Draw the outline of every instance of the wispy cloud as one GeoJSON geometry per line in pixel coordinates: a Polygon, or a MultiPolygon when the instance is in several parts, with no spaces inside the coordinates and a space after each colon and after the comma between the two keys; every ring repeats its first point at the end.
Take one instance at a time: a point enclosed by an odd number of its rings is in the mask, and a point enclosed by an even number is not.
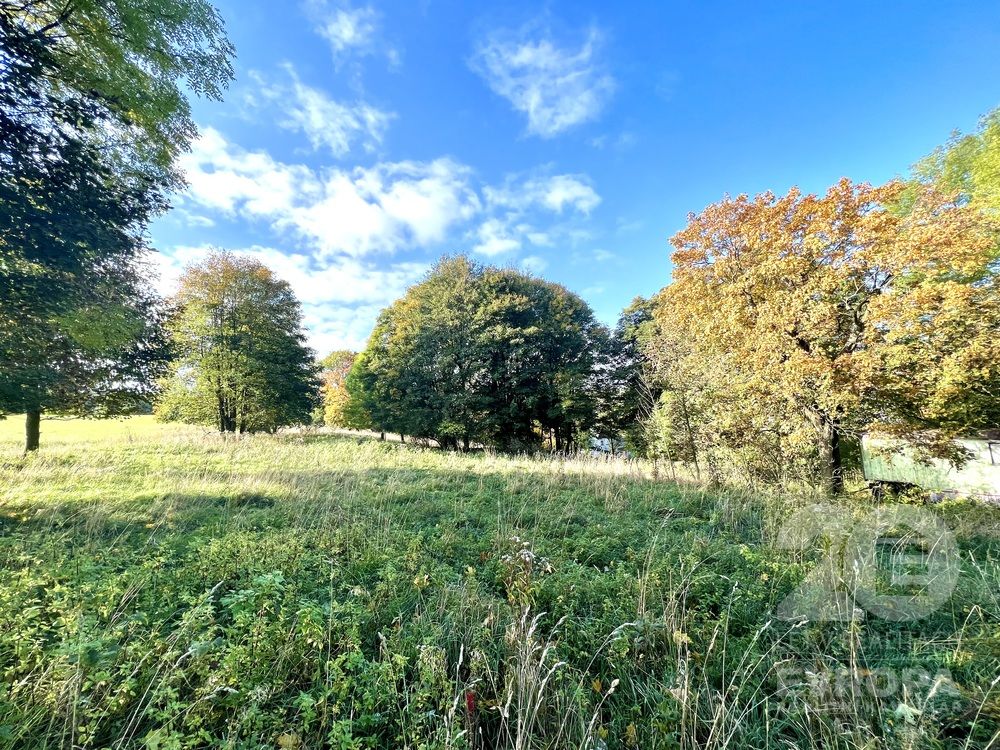
{"type": "Polygon", "coordinates": [[[522,210],[534,205],[540,205],[554,212],[561,213],[568,208],[588,215],[602,200],[585,175],[562,174],[551,176],[534,176],[524,179],[509,176],[503,186],[485,189],[484,194],[491,205],[522,210]]]}
{"type": "Polygon", "coordinates": [[[498,32],[480,43],[471,62],[472,68],[482,76],[493,91],[508,100],[516,110],[527,116],[529,134],[551,138],[581,123],[596,118],[609,99],[615,87],[615,80],[605,69],[599,57],[602,36],[596,28],[591,28],[579,47],[559,46],[548,32],[534,27],[525,27],[516,32],[498,32]]]}
{"type": "Polygon", "coordinates": [[[259,74],[253,74],[258,87],[252,102],[281,113],[278,123],[281,127],[305,135],[314,150],[325,148],[336,157],[346,156],[355,144],[359,144],[368,152],[372,152],[380,145],[395,114],[381,110],[365,102],[344,103],[336,101],[323,91],[303,83],[292,65],[287,63],[283,67],[289,78],[288,84],[269,82],[259,74]]]}
{"type": "Polygon", "coordinates": [[[585,175],[547,175],[536,173],[526,177],[522,175],[510,175],[500,186],[487,186],[483,188],[485,210],[489,217],[478,228],[473,236],[476,241],[473,251],[490,257],[519,250],[527,244],[540,247],[553,245],[556,237],[570,237],[580,229],[572,225],[570,215],[577,218],[588,215],[602,200],[585,175]],[[563,217],[553,222],[553,215],[563,217]]]}
{"type": "Polygon", "coordinates": [[[523,243],[522,236],[506,222],[497,218],[490,218],[483,222],[475,231],[474,236],[476,243],[472,251],[491,257],[520,249],[523,243]]]}
{"type": "Polygon", "coordinates": [[[344,255],[358,258],[371,254],[434,246],[451,237],[454,229],[462,229],[474,252],[493,257],[528,247],[546,247],[561,239],[573,244],[589,239],[590,233],[580,224],[602,201],[587,176],[580,174],[547,174],[543,171],[509,176],[502,184],[477,186],[472,168],[446,157],[428,161],[379,162],[369,167],[319,169],[278,161],[265,151],[250,151],[230,142],[217,129],[205,128],[190,152],[181,159],[189,187],[182,201],[227,216],[265,222],[276,231],[302,240],[321,257],[344,255]],[[480,222],[469,231],[468,226],[476,218],[480,222]]]}
{"type": "Polygon", "coordinates": [[[352,56],[365,56],[378,51],[384,54],[391,65],[398,65],[400,56],[398,50],[380,38],[380,13],[371,5],[356,7],[328,0],[306,0],[305,6],[318,34],[327,40],[335,61],[339,64],[352,56]]]}
{"type": "Polygon", "coordinates": [[[521,267],[530,274],[541,274],[548,266],[548,262],[543,258],[534,254],[533,256],[527,256],[521,260],[521,267]]]}
{"type": "Polygon", "coordinates": [[[373,42],[377,27],[378,15],[374,8],[370,6],[357,8],[332,6],[323,0],[311,0],[306,6],[317,22],[317,30],[329,43],[334,54],[338,56],[350,51],[367,50],[373,42]]]}

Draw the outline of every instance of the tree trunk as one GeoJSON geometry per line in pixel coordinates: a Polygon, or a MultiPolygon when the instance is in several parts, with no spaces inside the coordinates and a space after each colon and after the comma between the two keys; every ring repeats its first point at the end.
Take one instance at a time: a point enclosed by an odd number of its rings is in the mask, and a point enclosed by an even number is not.
{"type": "Polygon", "coordinates": [[[463,437],[463,451],[467,453],[470,449],[470,437],[467,435],[463,437]]]}
{"type": "Polygon", "coordinates": [[[227,405],[224,397],[220,391],[217,391],[217,399],[219,423],[219,429],[220,433],[224,433],[228,431],[227,412],[227,405]]]}
{"type": "Polygon", "coordinates": [[[821,443],[824,477],[826,488],[831,494],[836,495],[842,494],[844,490],[844,473],[841,439],[841,429],[838,420],[822,416],[821,421],[821,443]]]}
{"type": "Polygon", "coordinates": [[[386,432],[382,431],[380,433],[380,441],[385,441],[385,433],[386,432]]]}
{"type": "Polygon", "coordinates": [[[25,433],[25,453],[38,450],[40,438],[40,422],[41,410],[30,410],[26,412],[25,433]]]}

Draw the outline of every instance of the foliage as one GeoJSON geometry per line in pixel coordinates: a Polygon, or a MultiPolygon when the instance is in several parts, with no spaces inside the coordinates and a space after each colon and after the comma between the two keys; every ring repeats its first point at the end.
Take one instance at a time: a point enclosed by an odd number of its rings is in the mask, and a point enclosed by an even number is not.
{"type": "MultiPolygon", "coordinates": [[[[919,162],[913,170],[918,185],[930,185],[947,194],[957,194],[976,208],[995,214],[1000,213],[1000,108],[982,117],[978,131],[967,135],[955,134],[947,143],[919,162]]],[[[906,196],[911,199],[920,188],[915,185],[912,192],[906,196]]]]}
{"type": "Polygon", "coordinates": [[[998,304],[996,268],[992,263],[996,229],[980,211],[928,189],[906,214],[893,210],[906,186],[898,182],[875,188],[842,180],[823,196],[802,195],[797,189],[780,198],[770,193],[726,199],[691,218],[688,227],[674,237],[674,282],[657,297],[657,326],[674,343],[661,367],[680,371],[675,383],[698,377],[700,394],[709,400],[698,407],[713,438],[727,444],[758,442],[764,455],[768,444],[806,448],[815,456],[814,468],[835,492],[842,487],[844,440],[875,426],[908,434],[934,429],[940,440],[962,432],[1000,425],[995,396],[998,382],[998,304]]]}
{"type": "Polygon", "coordinates": [[[278,280],[268,268],[253,259],[217,251],[200,264],[186,268],[174,301],[177,311],[169,325],[177,355],[156,412],[163,419],[216,426],[221,432],[246,432],[273,431],[284,425],[308,423],[318,384],[312,352],[305,345],[300,306],[287,282],[278,280]]]}
{"type": "Polygon", "coordinates": [[[719,491],[652,480],[649,463],[466,454],[333,436],[257,435],[238,441],[142,417],[103,423],[46,420],[49,451],[21,459],[14,431],[0,422],[0,486],[5,487],[0,529],[0,744],[10,747],[549,748],[559,747],[658,748],[985,748],[1000,741],[1000,704],[997,700],[1000,569],[997,508],[956,503],[937,506],[960,542],[963,573],[952,599],[928,618],[900,624],[872,617],[851,623],[776,622],[773,609],[824,557],[821,547],[794,553],[777,547],[775,530],[802,499],[719,491]],[[803,685],[783,683],[791,665],[799,665],[803,685]],[[837,681],[805,683],[806,672],[837,681]],[[900,684],[899,674],[930,675],[900,684]]]}
{"type": "Polygon", "coordinates": [[[535,447],[543,434],[550,436],[555,450],[565,449],[592,424],[595,410],[594,378],[604,332],[585,303],[562,287],[507,269],[481,268],[462,257],[442,260],[430,275],[381,314],[367,348],[348,381],[356,411],[367,414],[373,428],[435,439],[442,445],[469,447],[474,441],[511,450],[535,447]]]}
{"type": "Polygon", "coordinates": [[[351,425],[351,419],[348,412],[350,398],[347,389],[346,381],[357,354],[350,351],[342,350],[332,352],[320,362],[322,383],[323,415],[323,423],[328,426],[339,427],[347,427],[351,425]]]}
{"type": "MultiPolygon", "coordinates": [[[[37,48],[45,50],[44,65],[35,57],[32,73],[53,96],[83,96],[105,107],[111,121],[103,136],[118,151],[117,169],[142,171],[163,186],[176,187],[183,181],[173,170],[176,157],[185,150],[197,131],[191,118],[188,92],[220,101],[223,89],[234,76],[231,61],[235,51],[226,37],[218,11],[205,0],[0,0],[0,24],[6,40],[13,36],[30,38],[37,48]]],[[[31,118],[40,129],[45,129],[45,120],[38,121],[37,114],[31,118]]]]}
{"type": "Polygon", "coordinates": [[[42,41],[0,17],[5,33],[0,56],[0,320],[0,411],[57,411],[98,416],[131,411],[147,402],[163,361],[162,307],[146,281],[144,226],[162,206],[156,190],[142,180],[125,179],[111,167],[94,135],[110,127],[107,110],[86,97],[55,95],[42,75],[52,69],[54,54],[42,41]]]}
{"type": "Polygon", "coordinates": [[[596,372],[594,389],[597,395],[597,417],[593,430],[596,437],[609,439],[612,452],[620,445],[637,454],[645,455],[649,452],[645,426],[651,414],[656,397],[649,380],[649,362],[645,354],[648,336],[652,328],[652,301],[637,297],[622,313],[614,330],[605,342],[596,372]]]}
{"type": "Polygon", "coordinates": [[[148,284],[149,272],[142,259],[147,250],[145,231],[151,218],[166,207],[165,192],[181,185],[172,163],[195,135],[187,100],[176,79],[182,78],[187,91],[216,97],[231,76],[229,47],[214,9],[201,0],[27,1],[0,0],[0,372],[0,410],[27,410],[29,415],[26,449],[37,449],[37,415],[48,409],[99,416],[133,410],[148,402],[163,361],[162,308],[148,284]]]}

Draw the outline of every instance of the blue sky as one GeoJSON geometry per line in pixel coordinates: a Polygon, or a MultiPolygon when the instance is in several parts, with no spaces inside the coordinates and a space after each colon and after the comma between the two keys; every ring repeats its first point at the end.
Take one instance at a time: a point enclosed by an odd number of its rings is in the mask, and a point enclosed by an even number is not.
{"type": "Polygon", "coordinates": [[[216,0],[238,52],[236,80],[223,103],[194,102],[194,114],[202,134],[183,162],[190,188],[153,227],[164,292],[172,291],[181,269],[215,245],[256,255],[292,284],[301,299],[312,345],[322,353],[340,347],[362,348],[378,312],[446,253],[465,252],[483,262],[520,267],[564,284],[584,297],[608,324],[635,295],[651,295],[670,280],[669,237],[685,225],[686,215],[730,193],[823,189],[842,176],[879,183],[902,173],[956,129],[971,130],[980,115],[1000,104],[1000,2],[632,2],[479,3],[435,0],[351,4],[330,0],[216,0]]]}

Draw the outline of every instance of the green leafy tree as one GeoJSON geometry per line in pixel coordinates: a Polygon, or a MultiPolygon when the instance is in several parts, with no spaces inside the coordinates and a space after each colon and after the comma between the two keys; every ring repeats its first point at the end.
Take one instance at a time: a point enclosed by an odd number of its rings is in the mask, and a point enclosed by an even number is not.
{"type": "Polygon", "coordinates": [[[216,97],[231,76],[230,49],[213,8],[196,0],[169,2],[61,2],[0,0],[0,355],[0,412],[25,411],[27,450],[38,448],[40,415],[45,410],[101,416],[132,410],[147,402],[163,361],[162,311],[146,280],[151,276],[142,259],[148,249],[144,235],[150,219],[166,207],[165,193],[181,184],[173,162],[195,133],[178,77],[187,90],[216,97]]]}
{"type": "Polygon", "coordinates": [[[132,411],[149,401],[152,385],[163,366],[162,306],[146,284],[150,273],[141,259],[146,250],[143,229],[150,216],[163,207],[157,192],[143,179],[127,179],[107,163],[106,155],[93,135],[109,125],[107,109],[87,97],[56,95],[37,71],[51,66],[51,54],[43,42],[17,27],[8,28],[0,56],[0,229],[0,412],[26,412],[26,451],[39,448],[41,412],[52,410],[80,415],[105,416],[132,411]],[[48,120],[47,128],[39,128],[38,120],[48,120]]]}
{"type": "MultiPolygon", "coordinates": [[[[28,38],[31,50],[40,51],[27,59],[33,74],[55,97],[82,96],[103,106],[113,123],[105,130],[105,145],[115,145],[118,169],[155,174],[157,181],[176,187],[182,180],[175,167],[176,157],[186,149],[197,131],[191,116],[188,93],[220,101],[224,89],[233,76],[233,48],[226,36],[220,14],[208,0],[0,0],[0,27],[6,40],[28,38]]],[[[49,124],[43,110],[32,119],[37,128],[44,131],[49,124]]]]}
{"type": "Polygon", "coordinates": [[[651,416],[658,394],[651,377],[650,362],[647,355],[647,344],[653,333],[653,301],[638,297],[621,314],[615,328],[606,344],[606,350],[597,374],[598,380],[597,390],[599,405],[598,418],[594,433],[610,440],[613,451],[620,441],[630,450],[644,455],[649,449],[645,423],[651,416]]]}
{"type": "Polygon", "coordinates": [[[265,265],[248,258],[218,251],[202,263],[188,268],[181,280],[180,289],[174,301],[178,310],[169,324],[177,357],[156,410],[161,419],[216,426],[222,432],[272,432],[281,426],[308,423],[318,390],[317,367],[303,335],[300,305],[288,284],[276,278],[265,265]]]}
{"type": "Polygon", "coordinates": [[[474,441],[507,449],[538,447],[543,435],[551,437],[553,447],[565,449],[593,424],[596,402],[593,385],[599,351],[598,344],[603,331],[584,302],[561,287],[508,269],[480,268],[464,257],[442,260],[431,274],[381,314],[365,351],[348,378],[348,387],[357,412],[366,414],[375,429],[437,439],[442,446],[468,448],[474,441]]]}
{"type": "MultiPolygon", "coordinates": [[[[963,200],[975,207],[994,214],[1000,214],[1000,108],[982,117],[977,132],[964,135],[957,133],[951,137],[947,143],[916,164],[913,170],[914,179],[921,185],[929,185],[946,194],[957,194],[963,200]]],[[[919,187],[915,187],[907,193],[907,203],[911,204],[920,191],[919,187]]]]}

